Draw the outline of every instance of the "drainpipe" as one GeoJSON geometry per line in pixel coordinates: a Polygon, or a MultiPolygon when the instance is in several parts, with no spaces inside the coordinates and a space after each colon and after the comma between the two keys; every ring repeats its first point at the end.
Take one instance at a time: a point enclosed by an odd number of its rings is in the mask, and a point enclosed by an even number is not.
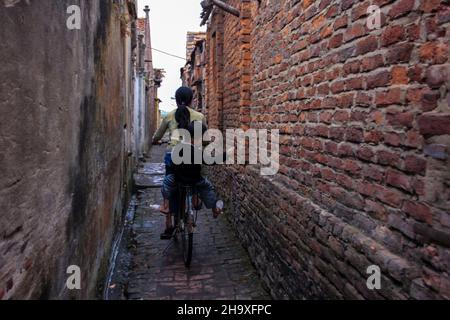
{"type": "Polygon", "coordinates": [[[241,15],[240,10],[220,0],[204,0],[200,3],[203,9],[201,26],[205,25],[209,18],[213,10],[214,5],[228,13],[229,13],[239,18],[241,15]]]}
{"type": "Polygon", "coordinates": [[[237,17],[240,17],[240,12],[238,9],[231,6],[227,4],[220,0],[211,0],[213,4],[225,11],[237,17]]]}

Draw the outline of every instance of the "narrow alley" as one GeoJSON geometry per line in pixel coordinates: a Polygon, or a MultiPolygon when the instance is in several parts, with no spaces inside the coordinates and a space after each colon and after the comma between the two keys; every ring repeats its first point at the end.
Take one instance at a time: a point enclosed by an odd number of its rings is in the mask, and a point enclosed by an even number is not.
{"type": "Polygon", "coordinates": [[[159,211],[159,205],[163,202],[160,189],[165,167],[159,162],[164,156],[166,145],[152,148],[150,155],[140,166],[135,178],[137,186],[137,196],[131,205],[132,216],[129,227],[125,229],[113,268],[104,299],[157,300],[263,300],[270,299],[254,267],[251,263],[247,253],[241,245],[225,217],[214,220],[210,211],[206,210],[199,211],[198,224],[194,238],[194,249],[192,267],[187,270],[183,262],[180,242],[166,241],[160,240],[160,234],[164,229],[164,217],[159,211]]]}
{"type": "Polygon", "coordinates": [[[450,0],[0,0],[0,300],[263,300],[273,302],[277,300],[450,300],[450,0]],[[191,209],[175,228],[166,224],[158,206],[173,196],[185,174],[189,179],[187,190],[201,190],[203,201],[217,214],[224,213],[216,220],[207,209],[199,211],[191,268],[184,267],[181,243],[159,240],[162,232],[193,230],[191,209]],[[193,164],[188,153],[193,150],[202,152],[193,164]],[[187,148],[180,163],[179,147],[187,148]]]}

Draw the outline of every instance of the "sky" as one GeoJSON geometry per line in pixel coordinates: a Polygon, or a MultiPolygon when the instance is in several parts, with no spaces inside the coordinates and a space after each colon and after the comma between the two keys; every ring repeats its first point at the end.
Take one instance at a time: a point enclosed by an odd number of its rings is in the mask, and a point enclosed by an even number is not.
{"type": "MultiPolygon", "coordinates": [[[[144,6],[149,4],[150,10],[150,24],[152,40],[152,47],[182,57],[186,57],[186,35],[188,31],[205,31],[205,27],[200,27],[201,20],[200,18],[201,10],[200,0],[138,0],[138,13],[139,17],[145,17],[144,6]]],[[[165,69],[166,73],[161,87],[158,93],[159,98],[163,101],[160,106],[160,110],[170,111],[176,108],[175,101],[171,99],[174,95],[175,91],[181,86],[180,69],[185,65],[185,61],[180,59],[165,55],[157,51],[153,51],[153,63],[155,68],[160,68],[165,69]]]]}

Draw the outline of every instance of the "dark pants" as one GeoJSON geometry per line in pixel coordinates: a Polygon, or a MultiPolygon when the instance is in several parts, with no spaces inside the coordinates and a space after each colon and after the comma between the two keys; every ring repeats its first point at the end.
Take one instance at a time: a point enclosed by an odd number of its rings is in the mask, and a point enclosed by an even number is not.
{"type": "MultiPolygon", "coordinates": [[[[200,198],[208,209],[213,209],[216,205],[218,199],[213,186],[209,180],[205,178],[203,178],[193,185],[194,190],[200,197],[200,198]]],[[[175,175],[166,175],[163,185],[162,190],[163,197],[166,199],[169,199],[170,207],[170,212],[175,213],[177,209],[178,200],[177,183],[175,175]]]]}
{"type": "Polygon", "coordinates": [[[164,160],[166,171],[166,175],[174,174],[173,163],[172,164],[171,153],[169,152],[167,152],[165,156],[164,160]]]}
{"type": "MultiPolygon", "coordinates": [[[[177,212],[178,208],[178,196],[177,183],[174,172],[173,164],[171,158],[171,153],[167,153],[165,157],[166,171],[166,175],[163,184],[162,190],[162,194],[164,198],[169,200],[169,204],[170,212],[173,213],[177,212]]],[[[205,178],[203,178],[193,185],[195,192],[199,194],[200,198],[208,209],[213,209],[216,205],[218,199],[213,186],[209,180],[205,178]]]]}

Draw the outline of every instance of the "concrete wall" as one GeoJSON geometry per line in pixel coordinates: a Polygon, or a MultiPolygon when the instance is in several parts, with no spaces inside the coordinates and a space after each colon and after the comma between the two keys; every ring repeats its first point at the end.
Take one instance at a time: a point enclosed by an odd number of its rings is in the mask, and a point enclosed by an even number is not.
{"type": "Polygon", "coordinates": [[[281,130],[280,173],[273,177],[261,177],[253,166],[217,166],[210,175],[226,200],[230,217],[261,275],[276,298],[396,299],[450,299],[450,216],[449,187],[450,113],[449,86],[450,18],[447,1],[412,0],[346,1],[325,0],[319,1],[247,1],[229,0],[229,4],[241,9],[241,19],[216,10],[208,27],[208,112],[210,125],[221,128],[260,128],[281,130]],[[382,15],[382,28],[371,30],[366,27],[367,9],[370,4],[380,5],[382,15]],[[380,266],[382,274],[381,290],[368,290],[366,269],[372,265],[380,266]]]}
{"type": "Polygon", "coordinates": [[[145,86],[145,78],[144,74],[138,71],[135,78],[135,85],[134,92],[135,90],[134,115],[134,128],[133,126],[134,135],[133,139],[134,145],[134,152],[138,157],[142,157],[144,153],[146,153],[148,148],[146,138],[146,136],[148,141],[148,135],[146,135],[146,130],[148,130],[148,122],[146,126],[146,118],[148,115],[148,107],[146,91],[145,86]]]}
{"type": "Polygon", "coordinates": [[[127,156],[131,146],[133,109],[130,37],[124,31],[123,16],[134,2],[93,0],[87,1],[43,0],[39,1],[4,1],[0,2],[0,139],[0,288],[0,298],[89,298],[95,295],[97,281],[105,270],[114,227],[120,220],[131,185],[130,177],[133,161],[127,156]],[[65,288],[66,270],[69,265],[80,265],[82,273],[82,290],[69,291],[65,288]],[[81,30],[66,29],[67,7],[74,4],[81,6],[82,21],[81,30]]]}

